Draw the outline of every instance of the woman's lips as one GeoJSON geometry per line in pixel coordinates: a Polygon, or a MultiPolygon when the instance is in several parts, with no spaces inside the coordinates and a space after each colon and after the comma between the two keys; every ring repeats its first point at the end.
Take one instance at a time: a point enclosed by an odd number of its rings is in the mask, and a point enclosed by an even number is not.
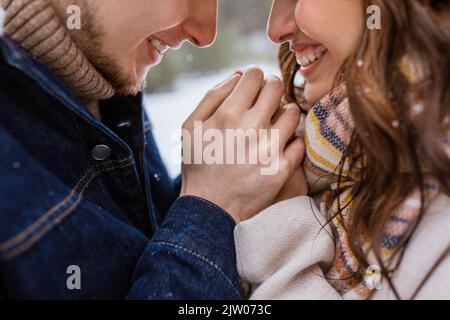
{"type": "Polygon", "coordinates": [[[300,72],[304,78],[307,78],[311,76],[317,69],[322,61],[322,58],[319,59],[305,67],[302,66],[300,69],[300,72]]]}
{"type": "Polygon", "coordinates": [[[308,44],[291,44],[291,51],[295,53],[297,63],[301,66],[300,71],[302,75],[306,78],[312,75],[319,65],[322,59],[328,50],[326,47],[320,44],[316,45],[308,44]]]}

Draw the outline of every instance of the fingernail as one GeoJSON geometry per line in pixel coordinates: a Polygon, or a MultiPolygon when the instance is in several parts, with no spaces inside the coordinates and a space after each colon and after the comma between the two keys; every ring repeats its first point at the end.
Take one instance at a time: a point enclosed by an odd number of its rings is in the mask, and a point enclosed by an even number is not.
{"type": "Polygon", "coordinates": [[[256,68],[260,69],[260,67],[255,64],[250,64],[252,65],[247,66],[246,70],[248,71],[249,69],[256,68]]]}
{"type": "Polygon", "coordinates": [[[236,72],[232,75],[231,76],[229,79],[230,80],[237,76],[242,76],[243,73],[239,71],[236,72]]]}
{"type": "Polygon", "coordinates": [[[297,114],[299,110],[299,108],[294,104],[290,104],[286,106],[286,112],[294,114],[297,114]]]}
{"type": "Polygon", "coordinates": [[[238,75],[237,73],[236,73],[232,75],[228,78],[214,86],[214,88],[216,88],[226,84],[232,80],[232,79],[238,75]]]}

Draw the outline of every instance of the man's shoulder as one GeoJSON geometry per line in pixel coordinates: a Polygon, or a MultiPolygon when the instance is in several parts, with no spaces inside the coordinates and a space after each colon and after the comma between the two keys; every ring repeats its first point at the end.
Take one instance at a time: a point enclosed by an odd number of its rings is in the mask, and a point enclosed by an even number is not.
{"type": "Polygon", "coordinates": [[[0,37],[0,90],[4,95],[13,96],[17,101],[22,98],[33,97],[33,95],[43,95],[61,93],[66,96],[70,96],[70,94],[60,80],[54,73],[41,63],[31,56],[18,44],[12,40],[6,37],[0,37]]]}
{"type": "Polygon", "coordinates": [[[5,107],[10,109],[17,104],[22,104],[22,100],[29,98],[32,94],[31,87],[36,87],[38,84],[38,80],[28,75],[25,71],[31,67],[29,60],[30,59],[15,43],[8,39],[0,36],[0,107],[5,107]]]}
{"type": "Polygon", "coordinates": [[[39,110],[48,105],[48,99],[36,80],[24,73],[24,68],[29,67],[29,58],[13,41],[0,36],[0,115],[0,169],[0,203],[11,203],[26,198],[25,192],[33,192],[29,189],[37,186],[32,186],[32,182],[41,181],[42,177],[33,177],[40,171],[43,175],[45,170],[38,168],[39,162],[34,158],[29,146],[36,140],[35,136],[44,134],[32,128],[43,119],[45,115],[37,116],[39,110]]]}

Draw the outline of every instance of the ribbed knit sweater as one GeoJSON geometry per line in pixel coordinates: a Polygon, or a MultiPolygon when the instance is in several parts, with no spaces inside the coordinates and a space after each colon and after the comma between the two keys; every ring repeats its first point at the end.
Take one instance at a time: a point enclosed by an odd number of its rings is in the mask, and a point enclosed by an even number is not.
{"type": "Polygon", "coordinates": [[[113,96],[115,92],[112,86],[93,66],[72,39],[67,28],[60,20],[49,0],[0,0],[0,4],[6,12],[3,23],[3,31],[4,35],[18,43],[32,56],[50,69],[71,89],[75,96],[83,100],[96,100],[107,99],[113,96]]]}

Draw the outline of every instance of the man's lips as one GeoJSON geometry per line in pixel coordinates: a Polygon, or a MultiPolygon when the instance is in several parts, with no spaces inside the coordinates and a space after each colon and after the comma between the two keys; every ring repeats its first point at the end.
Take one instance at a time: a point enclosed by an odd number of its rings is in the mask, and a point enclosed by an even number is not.
{"type": "Polygon", "coordinates": [[[147,48],[147,52],[149,60],[145,62],[147,63],[145,64],[154,65],[159,64],[161,61],[163,56],[150,41],[145,41],[147,48]]]}
{"type": "Polygon", "coordinates": [[[172,44],[164,40],[163,40],[159,37],[152,35],[147,38],[145,42],[148,48],[148,52],[150,59],[150,64],[157,64],[161,61],[164,54],[169,49],[176,50],[180,47],[181,47],[182,42],[177,42],[172,44]]]}
{"type": "Polygon", "coordinates": [[[160,39],[157,38],[153,36],[152,36],[147,39],[156,50],[159,54],[159,55],[163,55],[169,48],[169,45],[160,39]]]}
{"type": "Polygon", "coordinates": [[[157,49],[157,50],[161,55],[165,53],[168,49],[175,50],[176,50],[180,49],[182,45],[186,40],[187,39],[177,39],[179,38],[169,40],[158,37],[154,35],[151,36],[146,39],[157,49]]]}

